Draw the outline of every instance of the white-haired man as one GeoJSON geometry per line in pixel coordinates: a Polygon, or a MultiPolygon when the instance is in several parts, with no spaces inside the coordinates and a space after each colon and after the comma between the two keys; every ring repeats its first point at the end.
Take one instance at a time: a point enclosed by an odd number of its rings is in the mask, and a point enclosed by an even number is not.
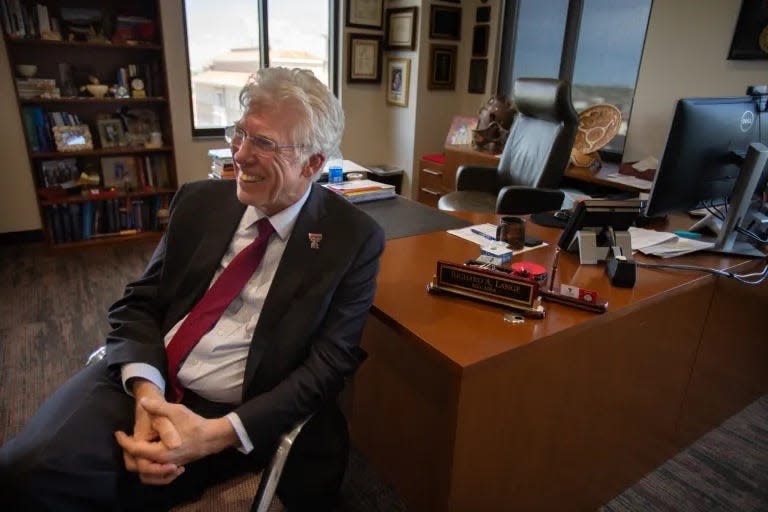
{"type": "Polygon", "coordinates": [[[237,170],[236,181],[199,181],[182,186],[174,197],[168,229],[141,278],[127,285],[124,296],[110,308],[106,359],[79,372],[43,405],[19,435],[0,449],[0,503],[30,510],[160,510],[193,497],[215,482],[264,465],[282,432],[314,413],[297,440],[277,492],[290,510],[326,510],[332,507],[344,473],[348,452],[348,432],[334,398],[365,356],[358,344],[375,289],[375,279],[385,238],[380,227],[361,211],[314,183],[327,158],[338,155],[345,120],[338,100],[309,71],[270,68],[261,70],[241,91],[244,116],[226,131],[237,170]]]}

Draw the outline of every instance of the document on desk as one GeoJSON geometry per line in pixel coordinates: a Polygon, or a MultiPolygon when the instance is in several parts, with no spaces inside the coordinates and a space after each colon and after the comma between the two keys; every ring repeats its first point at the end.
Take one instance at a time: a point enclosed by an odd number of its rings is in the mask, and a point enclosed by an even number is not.
{"type": "Polygon", "coordinates": [[[632,176],[616,173],[606,175],[607,179],[615,182],[634,187],[641,190],[650,190],[652,186],[652,182],[647,180],[642,179],[632,176]]]}
{"type": "MultiPolygon", "coordinates": [[[[492,243],[496,242],[496,224],[485,223],[446,231],[449,233],[474,243],[482,247],[487,246],[492,243]]],[[[532,247],[527,246],[522,249],[513,251],[515,255],[524,252],[534,249],[547,246],[545,241],[540,244],[532,247]]]]}
{"type": "Polygon", "coordinates": [[[663,258],[667,258],[679,256],[702,250],[710,249],[715,243],[679,237],[672,233],[644,229],[640,228],[630,227],[629,231],[631,238],[632,249],[637,250],[646,255],[655,255],[663,258]]]}

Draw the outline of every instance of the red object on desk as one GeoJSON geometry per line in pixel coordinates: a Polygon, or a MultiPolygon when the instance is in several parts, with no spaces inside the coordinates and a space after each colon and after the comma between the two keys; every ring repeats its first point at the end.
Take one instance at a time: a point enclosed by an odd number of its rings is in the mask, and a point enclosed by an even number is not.
{"type": "Polygon", "coordinates": [[[445,155],[441,153],[436,153],[432,154],[427,154],[422,156],[422,159],[434,162],[442,165],[443,164],[445,163],[445,155]]]}

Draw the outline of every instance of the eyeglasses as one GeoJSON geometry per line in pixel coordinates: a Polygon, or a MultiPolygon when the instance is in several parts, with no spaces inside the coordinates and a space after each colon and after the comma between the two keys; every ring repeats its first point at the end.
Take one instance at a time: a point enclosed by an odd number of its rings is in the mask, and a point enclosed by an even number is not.
{"type": "Polygon", "coordinates": [[[230,145],[237,146],[241,146],[246,139],[251,145],[251,148],[260,154],[269,155],[274,155],[279,153],[282,149],[293,148],[302,148],[306,146],[305,144],[292,144],[280,145],[275,141],[264,136],[258,135],[248,135],[244,129],[236,125],[232,125],[225,128],[225,139],[230,145]]]}

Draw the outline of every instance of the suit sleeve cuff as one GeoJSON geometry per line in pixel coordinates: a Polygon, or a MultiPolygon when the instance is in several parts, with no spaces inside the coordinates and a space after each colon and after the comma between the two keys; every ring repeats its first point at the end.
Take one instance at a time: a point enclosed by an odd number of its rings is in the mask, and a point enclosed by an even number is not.
{"type": "Polygon", "coordinates": [[[225,417],[229,420],[233,427],[240,442],[240,446],[237,447],[237,450],[244,454],[250,453],[254,448],[249,436],[239,416],[234,412],[230,412],[225,417]]]}
{"type": "Polygon", "coordinates": [[[133,396],[131,388],[128,384],[130,379],[137,378],[142,378],[148,380],[159,387],[161,393],[165,393],[165,381],[159,370],[153,366],[145,363],[126,363],[121,368],[121,377],[124,390],[128,395],[133,396]]]}

